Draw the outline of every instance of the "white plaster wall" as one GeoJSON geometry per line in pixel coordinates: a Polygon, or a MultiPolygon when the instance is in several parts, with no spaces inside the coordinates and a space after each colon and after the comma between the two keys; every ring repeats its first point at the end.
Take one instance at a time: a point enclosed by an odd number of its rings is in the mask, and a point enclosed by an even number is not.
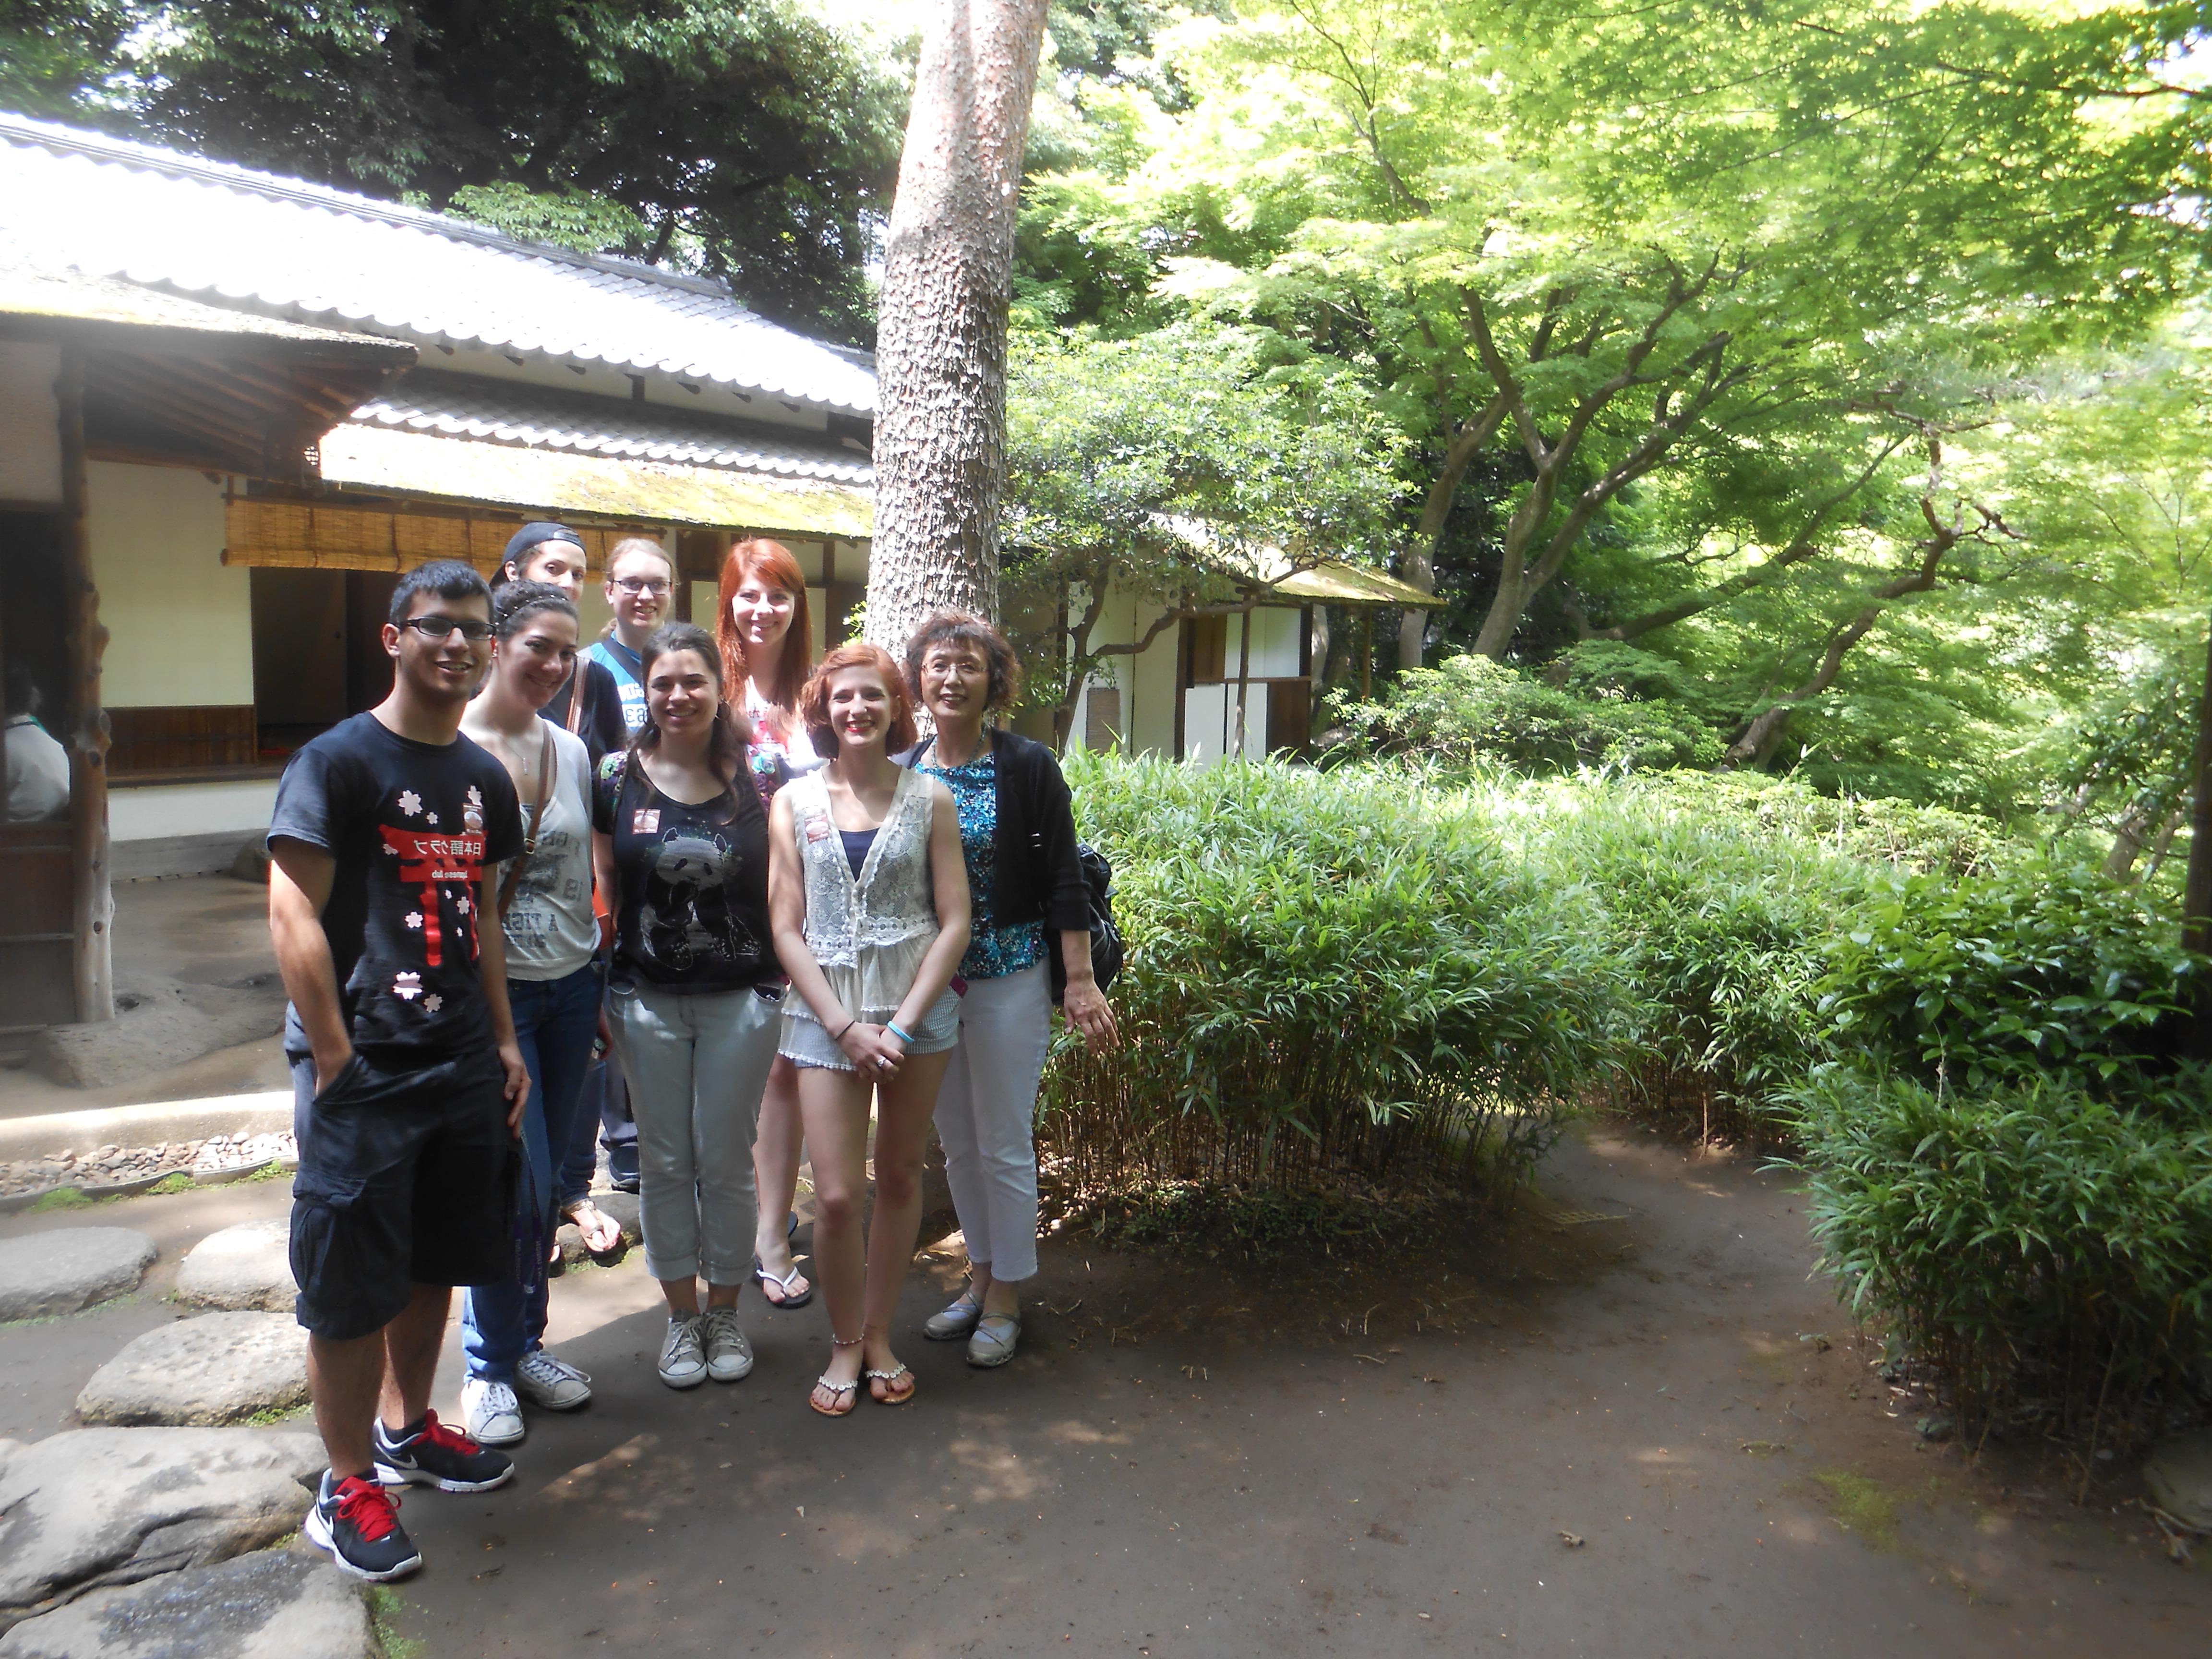
{"type": "Polygon", "coordinates": [[[250,574],[246,568],[222,565],[225,528],[222,487],[197,471],[94,462],[88,465],[88,533],[101,620],[111,635],[103,660],[101,702],[109,707],[249,704],[254,702],[250,574]]]}
{"type": "Polygon", "coordinates": [[[120,842],[234,832],[242,836],[268,827],[278,780],[269,778],[202,784],[116,787],[107,792],[111,840],[120,842]]]}

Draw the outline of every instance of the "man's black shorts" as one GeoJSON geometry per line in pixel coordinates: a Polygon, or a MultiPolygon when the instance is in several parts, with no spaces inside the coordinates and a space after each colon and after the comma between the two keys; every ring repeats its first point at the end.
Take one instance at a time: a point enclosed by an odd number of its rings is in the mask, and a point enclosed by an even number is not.
{"type": "Polygon", "coordinates": [[[294,1184],[289,1254],[297,1285],[296,1316],[301,1325],[327,1340],[349,1340],[375,1333],[404,1310],[414,1285],[471,1285],[502,1283],[514,1273],[512,1198],[514,1143],[507,1127],[503,1071],[495,1051],[487,1048],[449,1061],[403,1073],[382,1073],[357,1053],[318,1096],[312,1059],[291,1054],[300,1163],[294,1184]]]}

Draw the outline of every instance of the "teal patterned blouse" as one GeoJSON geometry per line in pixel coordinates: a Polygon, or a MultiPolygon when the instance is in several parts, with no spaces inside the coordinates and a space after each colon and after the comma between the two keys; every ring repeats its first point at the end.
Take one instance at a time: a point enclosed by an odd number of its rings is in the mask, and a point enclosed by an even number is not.
{"type": "Polygon", "coordinates": [[[971,900],[972,936],[957,972],[969,981],[993,979],[1019,972],[1045,960],[1047,945],[1042,920],[1003,928],[994,925],[992,903],[994,886],[996,793],[994,761],[987,741],[981,753],[963,766],[947,768],[933,763],[925,755],[915,769],[945,783],[954,799],[971,900]]]}

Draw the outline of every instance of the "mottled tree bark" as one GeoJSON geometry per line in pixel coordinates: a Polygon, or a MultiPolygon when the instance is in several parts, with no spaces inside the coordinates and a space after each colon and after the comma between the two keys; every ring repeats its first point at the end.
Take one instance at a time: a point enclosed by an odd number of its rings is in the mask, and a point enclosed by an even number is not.
{"type": "Polygon", "coordinates": [[[864,637],[898,654],[917,623],[931,611],[948,605],[996,616],[999,516],[1005,477],[1004,412],[1011,263],[1024,149],[1044,23],[1045,0],[936,0],[928,11],[887,245],[878,345],[879,408],[874,432],[875,518],[864,637]]]}

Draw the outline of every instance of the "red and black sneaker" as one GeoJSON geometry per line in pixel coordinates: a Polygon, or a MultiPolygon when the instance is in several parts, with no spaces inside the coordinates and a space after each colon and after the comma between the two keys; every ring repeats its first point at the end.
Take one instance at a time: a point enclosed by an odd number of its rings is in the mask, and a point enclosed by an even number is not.
{"type": "Polygon", "coordinates": [[[420,1482],[451,1492],[476,1492],[493,1489],[508,1481],[514,1472],[513,1461],[502,1453],[485,1449],[475,1440],[441,1424],[434,1411],[428,1411],[419,1428],[410,1434],[395,1438],[379,1420],[373,1433],[373,1454],[377,1477],[386,1487],[420,1482]]]}
{"type": "Polygon", "coordinates": [[[330,1471],[324,1472],[317,1500],[306,1516],[303,1531],[309,1542],[330,1552],[340,1571],[380,1583],[407,1576],[421,1567],[422,1558],[397,1519],[397,1500],[375,1480],[353,1476],[334,1484],[330,1471]]]}

